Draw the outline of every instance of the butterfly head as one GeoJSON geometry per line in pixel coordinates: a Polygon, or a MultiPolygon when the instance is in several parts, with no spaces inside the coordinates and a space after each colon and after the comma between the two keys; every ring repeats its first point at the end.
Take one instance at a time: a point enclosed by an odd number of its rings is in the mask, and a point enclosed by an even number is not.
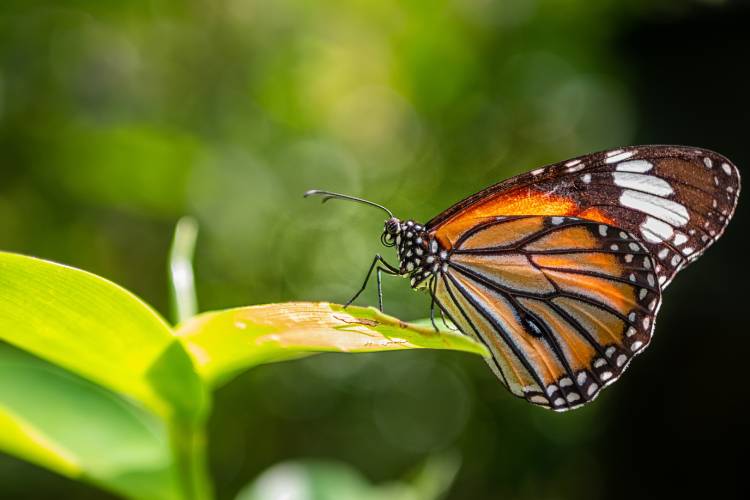
{"type": "Polygon", "coordinates": [[[384,225],[384,229],[381,237],[381,241],[384,246],[392,247],[392,246],[396,245],[396,240],[402,232],[402,221],[396,217],[392,217],[385,221],[384,225]]]}
{"type": "Polygon", "coordinates": [[[428,279],[447,265],[447,252],[441,249],[436,239],[431,238],[424,226],[412,220],[403,221],[394,216],[392,212],[382,205],[357,197],[321,190],[310,190],[305,193],[305,197],[314,196],[320,196],[323,202],[333,199],[347,200],[379,208],[390,217],[385,221],[381,241],[387,247],[396,247],[399,260],[399,275],[409,277],[413,288],[422,288],[428,283],[428,279]]]}

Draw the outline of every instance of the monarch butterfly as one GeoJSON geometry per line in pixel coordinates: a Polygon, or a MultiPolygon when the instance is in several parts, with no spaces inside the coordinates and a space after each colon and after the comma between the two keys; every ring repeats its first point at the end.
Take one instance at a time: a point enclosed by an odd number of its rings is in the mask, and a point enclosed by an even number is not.
{"type": "Polygon", "coordinates": [[[432,297],[431,317],[434,325],[434,306],[462,332],[484,344],[491,354],[488,364],[511,393],[539,406],[559,411],[577,408],[594,399],[602,389],[619,378],[634,357],[649,345],[663,292],[677,273],[695,260],[721,236],[735,210],[740,189],[740,176],[736,167],[724,157],[712,151],[684,146],[636,146],[590,154],[530,171],[487,188],[450,207],[425,224],[396,218],[387,208],[367,200],[314,189],[304,194],[355,201],[382,208],[388,215],[381,238],[383,245],[396,247],[400,266],[391,265],[376,254],[361,288],[348,303],[354,301],[366,287],[373,270],[377,272],[379,305],[382,311],[381,273],[410,278],[411,288],[428,290],[432,297]]]}

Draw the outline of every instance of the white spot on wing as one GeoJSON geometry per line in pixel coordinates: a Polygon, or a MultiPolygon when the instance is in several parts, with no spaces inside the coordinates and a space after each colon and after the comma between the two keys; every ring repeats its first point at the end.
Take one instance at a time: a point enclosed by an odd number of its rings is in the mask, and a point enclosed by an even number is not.
{"type": "Polygon", "coordinates": [[[646,241],[653,243],[661,243],[671,238],[674,231],[670,225],[665,222],[658,219],[655,219],[649,215],[641,225],[641,233],[646,241]]]}
{"type": "Polygon", "coordinates": [[[623,152],[620,150],[612,151],[607,154],[608,158],[604,162],[608,164],[620,162],[629,158],[635,154],[635,151],[623,152]]]}
{"type": "Polygon", "coordinates": [[[674,240],[673,239],[675,246],[679,246],[683,244],[688,241],[688,237],[684,234],[679,231],[675,233],[674,240]]]}
{"type": "Polygon", "coordinates": [[[628,172],[643,173],[648,171],[653,168],[653,164],[647,161],[643,160],[631,160],[633,161],[623,162],[616,166],[616,170],[622,172],[628,172]]]}
{"type": "Polygon", "coordinates": [[[673,193],[674,191],[668,182],[660,178],[653,176],[636,173],[624,172],[614,172],[613,175],[615,184],[621,187],[632,189],[661,196],[667,196],[673,193]]]}
{"type": "Polygon", "coordinates": [[[651,194],[625,189],[621,195],[619,201],[622,206],[628,207],[663,220],[673,226],[685,226],[690,219],[689,214],[685,206],[674,201],[665,199],[651,194]]]}
{"type": "Polygon", "coordinates": [[[534,403],[541,404],[548,404],[548,400],[544,396],[537,394],[530,397],[529,400],[530,401],[534,403]]]}
{"type": "Polygon", "coordinates": [[[723,163],[722,166],[722,168],[727,175],[731,175],[731,168],[727,163],[723,163]]]}
{"type": "Polygon", "coordinates": [[[591,182],[591,174],[587,173],[586,172],[581,178],[583,182],[587,184],[591,182]]]}

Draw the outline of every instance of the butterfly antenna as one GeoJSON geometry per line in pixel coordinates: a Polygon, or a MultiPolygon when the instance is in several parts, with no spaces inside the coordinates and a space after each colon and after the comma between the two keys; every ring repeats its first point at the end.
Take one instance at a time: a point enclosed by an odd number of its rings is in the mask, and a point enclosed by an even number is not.
{"type": "Polygon", "coordinates": [[[318,195],[322,196],[322,202],[324,203],[331,199],[340,199],[352,201],[376,207],[384,211],[392,218],[394,217],[393,213],[385,207],[376,203],[363,199],[347,195],[331,192],[320,190],[309,190],[304,193],[304,197],[318,195]]]}

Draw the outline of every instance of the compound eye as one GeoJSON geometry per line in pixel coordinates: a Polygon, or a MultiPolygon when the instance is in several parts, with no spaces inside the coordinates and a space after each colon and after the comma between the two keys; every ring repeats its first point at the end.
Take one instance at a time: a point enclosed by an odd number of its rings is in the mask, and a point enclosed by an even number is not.
{"type": "Polygon", "coordinates": [[[400,231],[400,224],[398,220],[399,219],[393,218],[387,221],[385,225],[386,232],[390,235],[395,235],[399,233],[400,231]]]}

